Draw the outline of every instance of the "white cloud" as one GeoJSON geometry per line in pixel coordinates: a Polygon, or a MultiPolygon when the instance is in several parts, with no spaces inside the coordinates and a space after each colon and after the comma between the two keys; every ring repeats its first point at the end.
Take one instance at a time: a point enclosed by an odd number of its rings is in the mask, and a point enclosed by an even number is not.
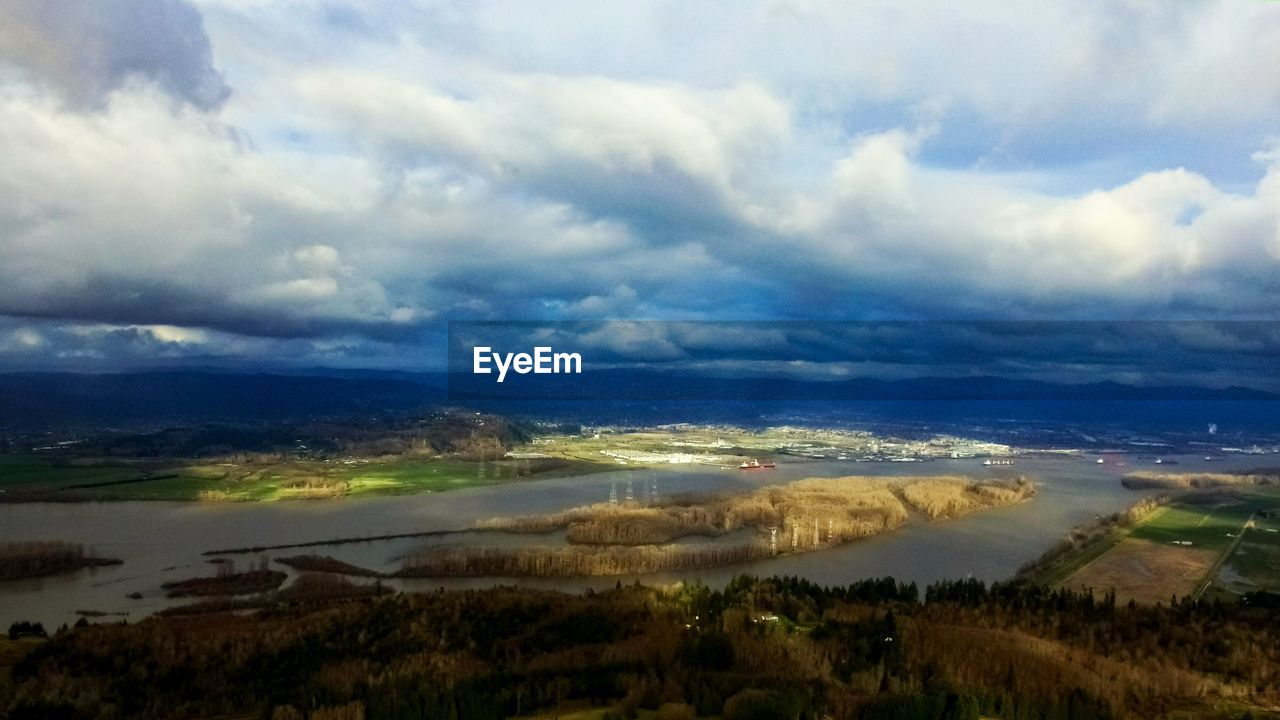
{"type": "Polygon", "coordinates": [[[787,104],[758,86],[743,84],[721,89],[701,90],[678,84],[627,82],[592,76],[557,77],[540,75],[485,73],[465,89],[465,99],[429,84],[387,78],[362,72],[323,70],[304,74],[296,81],[299,95],[326,116],[336,118],[355,144],[373,143],[388,154],[425,153],[427,158],[452,161],[499,184],[542,184],[562,180],[558,175],[578,169],[626,179],[653,175],[667,168],[727,195],[759,169],[760,156],[777,150],[792,128],[787,104]]]}
{"type": "Polygon", "coordinates": [[[1230,2],[1011,5],[789,2],[641,4],[604,11],[595,4],[312,3],[203,0],[182,27],[209,32],[211,58],[199,50],[178,63],[164,47],[116,73],[105,60],[71,62],[65,33],[8,27],[0,35],[0,155],[0,314],[131,328],[162,344],[208,345],[213,352],[246,353],[267,348],[252,338],[297,338],[335,343],[325,352],[354,348],[351,337],[411,343],[429,324],[451,317],[714,317],[984,316],[1272,316],[1280,310],[1280,165],[1272,136],[1280,125],[1280,75],[1258,70],[1280,62],[1280,5],[1230,2]],[[1219,145],[1241,148],[1229,183],[1192,161],[1227,154],[1219,145]],[[199,82],[224,81],[234,90],[226,100],[196,102],[199,82]],[[1091,174],[1120,154],[1123,180],[1091,174]],[[90,106],[66,103],[68,92],[89,92],[90,106]],[[991,161],[1004,156],[1030,158],[1030,168],[991,161]]]}
{"type": "Polygon", "coordinates": [[[207,343],[209,339],[209,334],[201,329],[186,328],[164,325],[155,325],[137,328],[148,332],[159,341],[167,343],[188,344],[200,344],[207,343]]]}
{"type": "Polygon", "coordinates": [[[639,296],[636,291],[626,284],[622,284],[606,295],[590,295],[572,304],[568,316],[575,318],[582,318],[601,319],[634,317],[636,305],[639,296]]]}
{"type": "MultiPolygon", "coordinates": [[[[1043,1],[1032,4],[982,4],[927,0],[906,5],[892,0],[846,3],[823,0],[763,0],[758,2],[646,3],[605,7],[589,0],[536,4],[513,1],[405,3],[387,0],[343,4],[363,29],[378,28],[370,43],[354,46],[363,64],[437,84],[480,67],[527,75],[566,77],[588,74],[639,83],[655,79],[696,87],[731,87],[746,78],[801,101],[807,108],[837,112],[862,102],[909,104],[944,95],[1001,123],[1049,123],[1081,117],[1143,127],[1198,126],[1275,119],[1280,99],[1280,77],[1257,70],[1280,64],[1280,11],[1273,4],[1212,0],[1176,3],[1043,1]]],[[[298,23],[325,41],[305,44],[306,53],[352,58],[351,32],[303,4],[204,0],[216,46],[249,26],[269,37],[296,37],[298,23]]]]}
{"type": "Polygon", "coordinates": [[[17,328],[4,335],[0,335],[0,354],[14,354],[31,353],[39,350],[47,345],[45,338],[39,333],[29,328],[17,328]]]}
{"type": "Polygon", "coordinates": [[[295,250],[292,255],[295,262],[304,269],[317,273],[328,273],[340,269],[340,256],[337,250],[327,245],[310,245],[295,250]]]}
{"type": "MultiPolygon", "coordinates": [[[[1068,196],[1050,195],[1021,183],[1018,175],[933,170],[918,160],[919,144],[909,131],[895,130],[858,139],[849,155],[835,162],[826,212],[811,216],[802,239],[818,255],[837,258],[848,272],[831,271],[867,282],[911,286],[911,277],[926,278],[933,287],[963,290],[959,302],[973,296],[998,296],[1023,302],[1025,311],[1074,304],[1110,316],[1133,312],[1133,302],[1144,308],[1161,307],[1178,295],[1227,313],[1245,309],[1269,313],[1278,307],[1266,294],[1277,290],[1276,266],[1267,253],[1280,208],[1273,199],[1278,176],[1271,167],[1251,195],[1232,194],[1217,188],[1203,176],[1182,169],[1150,171],[1123,185],[1068,196]],[[1248,267],[1271,270],[1269,279],[1220,297],[1218,280],[1248,267]]],[[[933,307],[946,307],[946,298],[938,298],[933,307]]]]}

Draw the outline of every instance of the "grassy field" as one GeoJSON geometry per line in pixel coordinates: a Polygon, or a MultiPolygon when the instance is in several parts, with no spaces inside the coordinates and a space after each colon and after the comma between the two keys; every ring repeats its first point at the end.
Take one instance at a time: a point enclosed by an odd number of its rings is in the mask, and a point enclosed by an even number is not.
{"type": "Polygon", "coordinates": [[[1066,581],[1066,585],[1078,590],[1092,589],[1096,592],[1115,591],[1117,602],[1124,603],[1132,600],[1142,603],[1170,602],[1171,598],[1189,596],[1196,592],[1220,555],[1210,550],[1190,547],[1160,545],[1147,541],[1136,540],[1131,537],[1120,543],[1102,557],[1086,566],[1066,581]]]}
{"type": "Polygon", "coordinates": [[[23,489],[42,490],[61,487],[65,485],[125,480],[139,476],[140,470],[137,466],[70,463],[58,463],[44,457],[29,455],[0,455],[0,488],[16,490],[23,489]]]}
{"type": "Polygon", "coordinates": [[[1269,517],[1256,516],[1228,557],[1224,560],[1215,577],[1211,593],[1218,597],[1233,597],[1245,592],[1261,590],[1280,593],[1280,516],[1280,490],[1253,492],[1257,499],[1256,508],[1261,512],[1268,512],[1269,517]]]}
{"type": "Polygon", "coordinates": [[[1118,601],[1167,602],[1171,595],[1198,595],[1208,590],[1211,596],[1221,593],[1224,585],[1238,591],[1280,586],[1280,525],[1273,521],[1266,528],[1251,520],[1257,512],[1280,505],[1280,490],[1273,487],[1261,487],[1206,497],[1185,498],[1155,512],[1132,530],[1115,532],[1082,555],[1072,558],[1054,571],[1050,579],[1067,586],[1098,591],[1115,590],[1118,601]]]}
{"type": "MultiPolygon", "coordinates": [[[[1132,530],[1125,528],[1118,528],[1103,537],[1065,555],[1051,567],[1036,576],[1037,581],[1049,585],[1057,585],[1063,583],[1079,571],[1113,549],[1127,538],[1132,530]]],[[[1153,511],[1152,517],[1165,512],[1168,508],[1159,508],[1153,511]]]]}
{"type": "Polygon", "coordinates": [[[1134,540],[1148,541],[1161,544],[1172,544],[1176,541],[1191,542],[1191,547],[1219,552],[1225,551],[1231,544],[1245,522],[1257,508],[1257,502],[1250,497],[1205,506],[1176,504],[1134,529],[1130,536],[1134,540]]]}
{"type": "Polygon", "coordinates": [[[0,455],[0,499],[61,500],[150,500],[259,501],[421,493],[576,475],[615,469],[611,464],[554,459],[471,462],[437,458],[310,460],[242,464],[79,459],[68,461],[29,455],[0,455]]]}

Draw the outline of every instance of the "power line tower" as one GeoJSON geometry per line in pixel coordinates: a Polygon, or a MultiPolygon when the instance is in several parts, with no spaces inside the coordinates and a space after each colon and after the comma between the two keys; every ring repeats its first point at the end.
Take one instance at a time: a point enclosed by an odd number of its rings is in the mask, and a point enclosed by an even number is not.
{"type": "Polygon", "coordinates": [[[776,556],[777,552],[777,532],[778,528],[775,526],[770,526],[770,556],[776,556]]]}
{"type": "Polygon", "coordinates": [[[632,502],[635,498],[634,493],[633,482],[630,480],[628,480],[626,488],[626,496],[625,498],[627,502],[632,502]]]}
{"type": "Polygon", "coordinates": [[[611,483],[609,497],[609,502],[616,505],[618,502],[618,495],[617,490],[616,483],[611,483]]]}

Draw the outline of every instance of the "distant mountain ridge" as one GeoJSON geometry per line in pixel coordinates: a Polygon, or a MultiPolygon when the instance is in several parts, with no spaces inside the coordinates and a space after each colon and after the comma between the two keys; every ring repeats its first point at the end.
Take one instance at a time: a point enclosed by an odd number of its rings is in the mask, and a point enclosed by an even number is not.
{"type": "Polygon", "coordinates": [[[48,373],[0,373],[0,423],[8,425],[122,421],[231,420],[263,421],[415,411],[450,404],[536,411],[540,403],[560,400],[593,401],[769,402],[774,401],[1057,401],[1173,400],[1188,401],[1280,401],[1280,395],[1247,388],[1216,389],[1187,386],[1140,387],[1111,382],[1078,385],[994,377],[881,380],[863,378],[837,381],[811,381],[775,378],[722,378],[644,370],[599,370],[576,376],[523,376],[499,386],[482,376],[367,370],[332,370],[318,368],[284,372],[238,372],[211,370],[175,370],[106,374],[48,373]],[[452,380],[451,394],[444,388],[452,380]]]}
{"type": "Polygon", "coordinates": [[[218,420],[270,420],[411,410],[445,400],[442,387],[393,377],[346,377],[198,371],[156,371],[116,374],[30,373],[0,374],[0,424],[125,421],[218,420]]]}
{"type": "Polygon", "coordinates": [[[611,370],[588,371],[580,375],[530,375],[511,377],[500,385],[489,376],[458,373],[451,376],[449,388],[452,399],[635,400],[824,400],[927,401],[974,400],[1080,401],[1153,400],[1280,400],[1279,394],[1244,387],[1208,388],[1193,386],[1138,386],[1106,381],[1083,384],[1060,383],[989,376],[953,378],[934,377],[888,380],[857,378],[845,380],[816,381],[769,377],[728,378],[647,370],[611,370]]]}

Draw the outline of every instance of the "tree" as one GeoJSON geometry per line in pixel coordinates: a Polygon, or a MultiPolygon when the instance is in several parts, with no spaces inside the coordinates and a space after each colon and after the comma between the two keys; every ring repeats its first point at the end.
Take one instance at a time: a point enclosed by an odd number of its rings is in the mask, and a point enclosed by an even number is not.
{"type": "Polygon", "coordinates": [[[28,621],[19,621],[11,624],[8,630],[8,637],[11,641],[23,637],[47,637],[47,634],[41,622],[32,623],[28,621]]]}

